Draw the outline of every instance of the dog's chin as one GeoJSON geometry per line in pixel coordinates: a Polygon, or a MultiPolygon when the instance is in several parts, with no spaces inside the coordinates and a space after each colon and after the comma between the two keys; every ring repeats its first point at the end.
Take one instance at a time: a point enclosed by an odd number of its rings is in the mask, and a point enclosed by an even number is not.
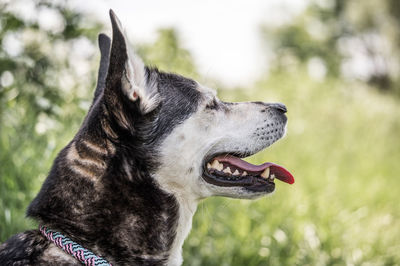
{"type": "Polygon", "coordinates": [[[225,152],[206,157],[203,163],[203,170],[202,177],[209,185],[214,195],[225,196],[237,198],[246,198],[253,199],[274,192],[275,188],[275,179],[277,179],[290,184],[294,183],[294,177],[284,168],[276,164],[267,162],[260,165],[253,165],[241,159],[253,154],[246,153],[225,152]]]}
{"type": "Polygon", "coordinates": [[[247,199],[252,200],[260,198],[267,195],[272,195],[273,191],[270,192],[267,190],[259,192],[252,191],[240,186],[225,187],[214,185],[210,183],[206,182],[207,184],[208,190],[211,194],[208,196],[219,196],[232,198],[243,199],[247,199]]]}

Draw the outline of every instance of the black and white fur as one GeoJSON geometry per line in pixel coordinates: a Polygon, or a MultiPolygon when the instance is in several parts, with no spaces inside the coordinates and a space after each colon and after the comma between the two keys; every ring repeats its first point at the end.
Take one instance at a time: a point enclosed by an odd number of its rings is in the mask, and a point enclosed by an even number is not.
{"type": "MultiPolygon", "coordinates": [[[[114,13],[110,11],[113,33],[112,43],[106,35],[99,35],[101,59],[98,82],[92,105],[80,129],[72,141],[59,153],[47,178],[37,196],[29,206],[27,215],[52,229],[62,233],[115,265],[180,265],[182,261],[182,245],[191,228],[192,218],[201,199],[216,195],[239,198],[255,198],[269,193],[251,191],[239,186],[231,187],[213,185],[202,178],[204,161],[211,156],[222,152],[251,155],[270,145],[284,135],[286,120],[281,105],[258,102],[229,103],[220,101],[216,96],[216,92],[180,75],[165,73],[153,68],[146,67],[138,56],[131,51],[120,23],[114,13]]],[[[79,265],[78,261],[55,246],[42,236],[38,230],[30,230],[14,236],[0,246],[0,265],[79,265]]]]}

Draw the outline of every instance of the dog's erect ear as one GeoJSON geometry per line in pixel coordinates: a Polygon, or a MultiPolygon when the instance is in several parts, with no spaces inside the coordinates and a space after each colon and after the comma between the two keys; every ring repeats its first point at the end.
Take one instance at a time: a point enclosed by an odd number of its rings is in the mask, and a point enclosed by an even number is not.
{"type": "Polygon", "coordinates": [[[109,66],[109,58],[110,54],[111,40],[107,35],[103,34],[99,34],[98,38],[98,42],[100,50],[101,57],[100,60],[100,67],[99,65],[97,84],[94,95],[94,99],[93,102],[96,102],[100,94],[104,91],[107,74],[107,73],[109,66]]]}
{"type": "Polygon", "coordinates": [[[157,88],[149,82],[147,82],[146,69],[142,60],[130,49],[129,44],[121,24],[114,12],[110,9],[110,15],[112,26],[113,35],[107,79],[106,80],[106,85],[105,94],[111,94],[118,95],[122,97],[127,97],[130,101],[139,103],[140,111],[144,114],[149,112],[156,108],[159,102],[158,97],[157,88]]]}

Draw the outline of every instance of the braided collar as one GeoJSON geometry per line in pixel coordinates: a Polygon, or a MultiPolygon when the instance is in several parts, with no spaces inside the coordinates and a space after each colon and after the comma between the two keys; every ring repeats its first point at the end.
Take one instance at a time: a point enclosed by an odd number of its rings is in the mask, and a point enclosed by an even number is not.
{"type": "Polygon", "coordinates": [[[52,230],[44,226],[40,226],[39,230],[48,240],[52,242],[58,247],[68,254],[79,260],[82,264],[92,266],[113,266],[108,261],[96,255],[89,250],[84,248],[80,245],[69,238],[65,236],[58,232],[52,230]]]}

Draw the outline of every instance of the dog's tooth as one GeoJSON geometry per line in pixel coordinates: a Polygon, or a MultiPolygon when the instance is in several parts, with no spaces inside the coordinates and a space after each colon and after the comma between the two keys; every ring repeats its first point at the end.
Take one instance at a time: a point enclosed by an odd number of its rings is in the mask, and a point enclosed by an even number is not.
{"type": "Polygon", "coordinates": [[[230,167],[228,167],[224,169],[223,172],[228,174],[232,174],[230,167]]]}
{"type": "Polygon", "coordinates": [[[219,166],[219,162],[216,160],[214,160],[211,165],[211,167],[218,170],[219,166]]]}
{"type": "Polygon", "coordinates": [[[265,169],[261,175],[261,177],[266,178],[264,179],[268,179],[270,172],[270,171],[269,167],[265,169]]]}
{"type": "Polygon", "coordinates": [[[207,163],[207,169],[210,169],[211,168],[211,164],[209,163],[207,163]]]}
{"type": "Polygon", "coordinates": [[[234,173],[232,174],[235,175],[239,175],[240,174],[238,170],[236,169],[234,173]]]}
{"type": "Polygon", "coordinates": [[[247,176],[247,172],[245,171],[243,171],[242,176],[247,176]]]}
{"type": "Polygon", "coordinates": [[[273,175],[272,173],[271,176],[269,178],[270,181],[274,181],[275,177],[274,173],[273,175]]]}
{"type": "Polygon", "coordinates": [[[223,164],[218,162],[219,163],[216,169],[219,171],[222,171],[223,169],[223,164]]]}

